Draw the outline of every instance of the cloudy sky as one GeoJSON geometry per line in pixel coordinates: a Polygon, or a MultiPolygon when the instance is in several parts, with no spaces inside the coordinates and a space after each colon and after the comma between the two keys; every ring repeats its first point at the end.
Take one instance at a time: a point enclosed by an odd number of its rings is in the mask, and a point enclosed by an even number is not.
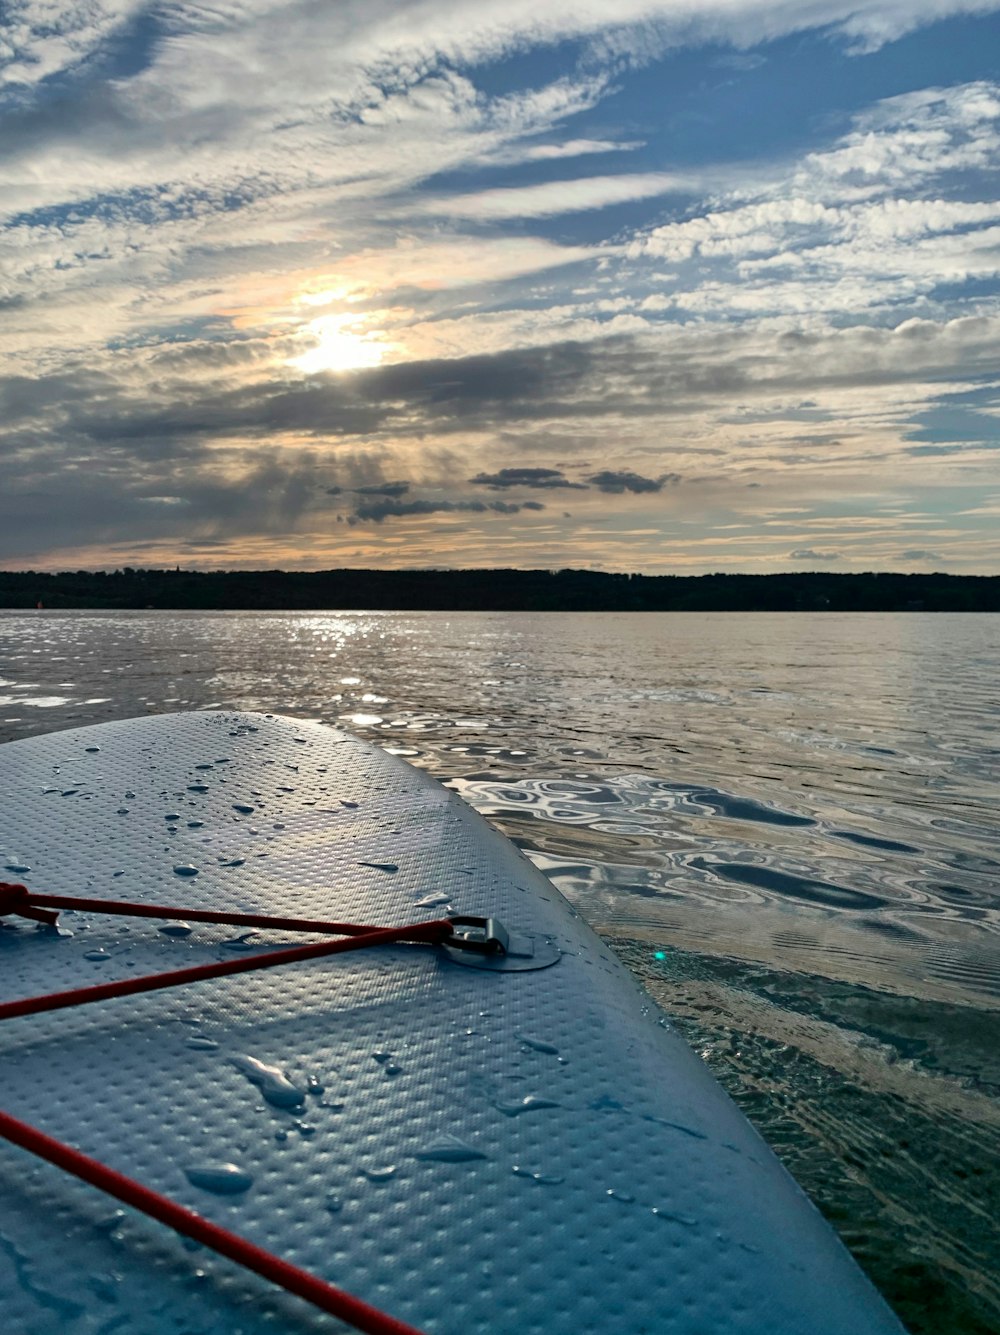
{"type": "Polygon", "coordinates": [[[884,569],[1000,573],[1000,0],[125,0],[8,0],[0,9],[0,564],[7,568],[513,565],[667,572],[884,569]]]}

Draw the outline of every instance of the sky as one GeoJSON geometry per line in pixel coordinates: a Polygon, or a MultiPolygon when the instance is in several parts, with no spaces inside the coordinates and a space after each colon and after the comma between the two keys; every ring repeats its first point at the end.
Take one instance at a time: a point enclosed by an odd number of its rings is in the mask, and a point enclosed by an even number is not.
{"type": "Polygon", "coordinates": [[[8,0],[0,9],[0,565],[7,569],[437,567],[573,567],[654,573],[892,570],[1000,574],[1000,0],[165,0],[8,0]]]}

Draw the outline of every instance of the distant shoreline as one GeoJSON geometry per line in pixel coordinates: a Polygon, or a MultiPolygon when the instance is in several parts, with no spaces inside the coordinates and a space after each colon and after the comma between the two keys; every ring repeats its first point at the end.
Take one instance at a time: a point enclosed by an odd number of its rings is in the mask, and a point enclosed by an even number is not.
{"type": "Polygon", "coordinates": [[[425,611],[661,612],[666,611],[1000,612],[1000,576],[902,574],[893,572],[670,575],[617,574],[582,570],[415,570],[237,571],[215,572],[127,568],[112,572],[90,571],[62,572],[0,571],[0,609],[152,610],[425,611]]]}

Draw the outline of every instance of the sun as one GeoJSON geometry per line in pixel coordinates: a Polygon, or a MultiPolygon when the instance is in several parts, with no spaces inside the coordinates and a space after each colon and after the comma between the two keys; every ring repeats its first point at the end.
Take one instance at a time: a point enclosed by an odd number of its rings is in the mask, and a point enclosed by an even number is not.
{"type": "Polygon", "coordinates": [[[289,364],[308,374],[326,371],[344,371],[377,366],[383,361],[388,348],[380,334],[358,328],[363,319],[356,315],[337,314],[321,316],[309,322],[302,331],[302,337],[314,343],[307,351],[289,359],[289,364]]]}

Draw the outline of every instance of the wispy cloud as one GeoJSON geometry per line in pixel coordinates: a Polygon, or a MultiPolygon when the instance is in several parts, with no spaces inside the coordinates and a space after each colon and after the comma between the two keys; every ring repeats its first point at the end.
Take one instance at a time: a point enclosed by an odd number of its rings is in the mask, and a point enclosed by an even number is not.
{"type": "Polygon", "coordinates": [[[604,208],[614,204],[645,199],[673,192],[690,193],[690,181],[680,175],[669,173],[637,173],[563,180],[516,188],[486,190],[471,194],[428,200],[422,207],[427,213],[479,220],[552,217],[560,214],[604,208]]]}

